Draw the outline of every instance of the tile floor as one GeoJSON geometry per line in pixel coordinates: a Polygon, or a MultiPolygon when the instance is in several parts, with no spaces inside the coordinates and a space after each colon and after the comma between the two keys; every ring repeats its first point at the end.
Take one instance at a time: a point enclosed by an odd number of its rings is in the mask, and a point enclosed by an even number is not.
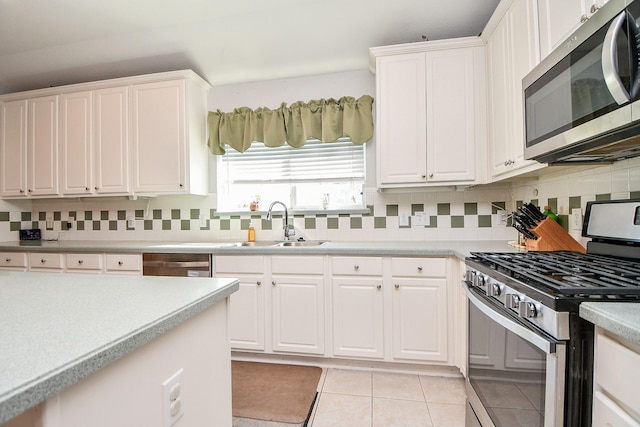
{"type": "Polygon", "coordinates": [[[417,375],[334,369],[324,370],[319,386],[320,393],[309,424],[310,427],[441,427],[464,427],[465,401],[464,380],[457,378],[451,378],[417,375]]]}

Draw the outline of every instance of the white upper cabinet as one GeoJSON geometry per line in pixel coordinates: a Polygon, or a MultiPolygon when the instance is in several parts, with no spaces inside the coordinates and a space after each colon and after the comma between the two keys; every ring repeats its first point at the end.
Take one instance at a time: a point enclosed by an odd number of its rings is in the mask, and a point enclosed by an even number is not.
{"type": "Polygon", "coordinates": [[[1,197],[12,198],[36,196],[43,197],[148,194],[206,194],[208,190],[208,151],[206,141],[207,93],[209,84],[189,70],[177,71],[58,87],[0,96],[1,119],[0,148],[2,155],[1,197]]]}
{"type": "Polygon", "coordinates": [[[484,115],[486,111],[484,50],[481,41],[477,38],[462,39],[371,48],[370,52],[375,61],[376,78],[377,168],[377,183],[380,188],[467,184],[480,183],[484,178],[483,146],[485,142],[484,115]]]}
{"type": "Polygon", "coordinates": [[[583,23],[587,21],[607,0],[537,0],[539,17],[541,58],[545,57],[557,47],[583,23]]]}
{"type": "Polygon", "coordinates": [[[522,78],[539,63],[538,26],[536,16],[536,0],[514,0],[496,26],[485,35],[488,39],[487,44],[487,51],[489,95],[489,166],[492,180],[499,180],[544,167],[544,165],[534,161],[524,160],[524,114],[522,78]]]}
{"type": "Polygon", "coordinates": [[[197,87],[192,80],[174,80],[136,85],[132,86],[132,147],[134,171],[133,191],[139,193],[185,193],[204,194],[208,191],[206,178],[208,169],[206,138],[206,93],[197,87]]]}

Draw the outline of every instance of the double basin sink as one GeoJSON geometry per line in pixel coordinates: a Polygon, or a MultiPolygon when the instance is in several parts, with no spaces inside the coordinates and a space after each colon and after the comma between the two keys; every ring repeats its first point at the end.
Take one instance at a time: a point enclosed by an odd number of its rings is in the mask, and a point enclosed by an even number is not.
{"type": "Polygon", "coordinates": [[[232,245],[232,246],[251,247],[259,246],[276,247],[307,247],[320,246],[329,242],[323,241],[312,240],[306,241],[282,241],[278,242],[268,241],[244,242],[240,242],[232,245]]]}

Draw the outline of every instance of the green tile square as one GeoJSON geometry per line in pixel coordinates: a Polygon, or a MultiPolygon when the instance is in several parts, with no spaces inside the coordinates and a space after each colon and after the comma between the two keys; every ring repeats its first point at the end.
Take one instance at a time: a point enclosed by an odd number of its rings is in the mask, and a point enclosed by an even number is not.
{"type": "Polygon", "coordinates": [[[117,231],[118,229],[118,221],[114,220],[109,220],[111,221],[108,221],[109,230],[112,231],[117,231]]]}
{"type": "Polygon", "coordinates": [[[190,209],[190,219],[199,219],[200,215],[200,209],[194,208],[196,209],[190,209]]]}
{"type": "Polygon", "coordinates": [[[205,224],[204,226],[200,226],[200,230],[210,230],[211,219],[207,219],[205,220],[205,224]]]}
{"type": "Polygon", "coordinates": [[[225,231],[229,231],[231,222],[229,219],[221,219],[220,222],[220,230],[225,231]]]}
{"type": "Polygon", "coordinates": [[[234,220],[232,219],[239,219],[242,217],[239,215],[231,215],[230,218],[230,219],[234,220]]]}
{"type": "Polygon", "coordinates": [[[180,230],[185,231],[190,230],[191,228],[191,220],[181,220],[180,223],[180,230]]]}
{"type": "Polygon", "coordinates": [[[316,229],[316,218],[305,218],[305,229],[316,229]]]}
{"type": "Polygon", "coordinates": [[[530,203],[535,206],[539,206],[539,200],[537,199],[532,199],[531,198],[530,203]]]}
{"type": "Polygon", "coordinates": [[[551,206],[551,210],[555,213],[557,214],[558,212],[558,202],[557,198],[549,198],[547,204],[551,206]]]}
{"type": "Polygon", "coordinates": [[[209,219],[214,219],[216,214],[216,209],[210,209],[209,212],[209,219]]]}
{"type": "Polygon", "coordinates": [[[126,219],[126,211],[124,210],[118,210],[117,213],[117,220],[121,221],[125,221],[126,219]]]}
{"type": "Polygon", "coordinates": [[[152,212],[152,218],[154,219],[158,219],[158,220],[162,219],[162,210],[158,209],[154,209],[152,212]]]}
{"type": "Polygon", "coordinates": [[[430,225],[425,227],[426,228],[437,228],[438,222],[438,217],[434,215],[432,216],[430,216],[430,225]]]}
{"type": "Polygon", "coordinates": [[[636,199],[640,198],[640,191],[631,191],[630,194],[630,199],[636,199]]]}
{"type": "Polygon", "coordinates": [[[92,227],[93,231],[97,231],[101,230],[101,222],[99,221],[92,221],[92,227]]]}
{"type": "Polygon", "coordinates": [[[144,220],[143,223],[143,229],[147,231],[149,231],[153,230],[153,220],[144,220]]]}
{"type": "Polygon", "coordinates": [[[450,203],[438,203],[437,206],[437,215],[450,215],[450,203]]]}
{"type": "Polygon", "coordinates": [[[330,218],[327,218],[327,228],[330,229],[339,229],[339,219],[334,217],[330,218]]]}
{"type": "Polygon", "coordinates": [[[464,228],[464,216],[452,215],[451,218],[451,228],[464,228]]]}
{"type": "Polygon", "coordinates": [[[261,219],[261,229],[264,230],[272,230],[272,222],[271,220],[261,219]]]}
{"type": "Polygon", "coordinates": [[[365,216],[374,216],[374,206],[372,205],[367,205],[366,207],[368,210],[368,212],[362,215],[365,216]]]}
{"type": "Polygon", "coordinates": [[[569,220],[569,215],[558,215],[559,219],[559,224],[566,230],[568,230],[569,220]]]}
{"type": "Polygon", "coordinates": [[[350,228],[353,229],[362,229],[362,218],[360,217],[353,217],[351,218],[350,219],[350,228]]]}
{"type": "Polygon", "coordinates": [[[392,205],[386,205],[386,216],[389,217],[398,216],[398,205],[396,204],[392,205]]]}
{"type": "Polygon", "coordinates": [[[325,218],[329,215],[325,214],[316,214],[315,217],[318,218],[325,218]]]}
{"type": "Polygon", "coordinates": [[[412,217],[417,212],[424,212],[424,204],[411,204],[411,213],[412,217]]]}
{"type": "Polygon", "coordinates": [[[41,221],[46,221],[46,212],[38,212],[38,220],[41,221]]]}
{"type": "Polygon", "coordinates": [[[35,229],[40,228],[40,225],[38,221],[32,221],[31,228],[35,229]]]}
{"type": "Polygon", "coordinates": [[[142,218],[144,215],[144,211],[142,210],[135,210],[134,212],[135,218],[142,218]]]}
{"type": "Polygon", "coordinates": [[[31,221],[31,212],[21,212],[21,221],[31,221]]]}
{"type": "Polygon", "coordinates": [[[386,217],[374,217],[374,228],[377,229],[385,229],[386,227],[386,217]]]}
{"type": "Polygon", "coordinates": [[[181,214],[180,209],[171,209],[171,219],[175,219],[176,220],[181,219],[181,214]]]}
{"type": "Polygon", "coordinates": [[[350,214],[344,213],[339,213],[338,216],[341,217],[346,218],[350,217],[350,214]]]}
{"type": "Polygon", "coordinates": [[[54,211],[53,217],[54,221],[60,221],[61,219],[61,212],[59,211],[54,211]]]}
{"type": "Polygon", "coordinates": [[[21,222],[13,221],[11,222],[10,223],[10,231],[19,231],[21,228],[21,222]]]}
{"type": "Polygon", "coordinates": [[[9,212],[0,212],[0,221],[5,221],[5,222],[10,220],[9,212]]]}
{"type": "MultiPolygon", "coordinates": [[[[598,201],[610,201],[611,199],[611,195],[610,193],[608,194],[598,194],[595,196],[595,200],[598,201]]],[[[632,199],[637,198],[636,196],[635,198],[632,191],[631,194],[630,193],[632,199]]],[[[639,193],[640,196],[640,192],[636,192],[639,193]]]]}
{"type": "Polygon", "coordinates": [[[166,220],[162,220],[161,222],[162,226],[162,230],[171,230],[172,228],[172,221],[168,219],[166,220]]]}
{"type": "Polygon", "coordinates": [[[498,201],[500,202],[491,202],[492,212],[492,214],[497,214],[498,212],[498,210],[506,210],[506,202],[502,201],[498,201]]]}
{"type": "Polygon", "coordinates": [[[77,212],[75,211],[71,211],[68,213],[68,217],[71,219],[75,219],[75,220],[79,219],[77,217],[77,212]]]}
{"type": "Polygon", "coordinates": [[[477,203],[473,202],[468,202],[470,203],[464,203],[464,215],[477,215],[478,213],[478,207],[477,203]]]}
{"type": "Polygon", "coordinates": [[[105,210],[101,211],[100,212],[100,220],[109,220],[109,211],[103,211],[105,210]]]}
{"type": "MultiPolygon", "coordinates": [[[[84,214],[84,219],[90,221],[93,219],[93,212],[91,211],[85,211],[84,214]]],[[[46,216],[45,218],[41,219],[42,221],[46,220],[46,216]]]]}
{"type": "Polygon", "coordinates": [[[524,205],[524,201],[523,200],[519,200],[517,201],[516,202],[516,209],[522,207],[524,205]]]}
{"type": "MultiPolygon", "coordinates": [[[[569,211],[570,213],[572,209],[576,209],[581,208],[581,196],[571,196],[573,197],[569,197],[569,211]]],[[[558,211],[553,211],[556,212],[558,211]]]]}
{"type": "Polygon", "coordinates": [[[243,230],[248,230],[249,226],[251,222],[251,220],[249,219],[241,219],[240,222],[240,229],[243,230]]]}
{"type": "Polygon", "coordinates": [[[490,215],[478,215],[478,227],[483,228],[488,228],[492,227],[492,216],[490,215]]]}
{"type": "Polygon", "coordinates": [[[76,224],[76,229],[79,231],[84,231],[85,229],[85,221],[77,221],[76,224]]]}

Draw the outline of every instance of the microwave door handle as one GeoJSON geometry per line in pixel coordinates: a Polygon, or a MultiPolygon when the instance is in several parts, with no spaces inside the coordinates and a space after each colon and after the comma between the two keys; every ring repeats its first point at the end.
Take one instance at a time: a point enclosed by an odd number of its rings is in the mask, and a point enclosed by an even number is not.
{"type": "Polygon", "coordinates": [[[620,31],[627,21],[627,12],[623,11],[613,20],[606,34],[603,44],[601,59],[602,65],[602,69],[606,84],[609,91],[616,102],[620,105],[627,103],[631,100],[630,96],[627,90],[624,86],[620,78],[617,63],[617,56],[616,41],[620,31]]]}

